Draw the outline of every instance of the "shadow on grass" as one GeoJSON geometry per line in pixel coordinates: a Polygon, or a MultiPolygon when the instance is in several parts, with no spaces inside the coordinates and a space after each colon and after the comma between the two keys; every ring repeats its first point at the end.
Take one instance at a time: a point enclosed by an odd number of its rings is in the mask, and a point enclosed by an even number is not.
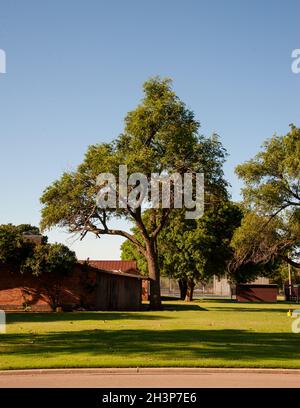
{"type": "Polygon", "coordinates": [[[247,307],[224,307],[212,306],[208,309],[211,311],[226,312],[252,312],[256,313],[257,312],[272,313],[276,312],[281,313],[285,313],[285,315],[288,311],[288,309],[278,308],[269,308],[255,307],[251,308],[247,307]]]}
{"type": "Polygon", "coordinates": [[[44,313],[11,313],[7,314],[7,323],[36,323],[40,322],[45,323],[51,322],[70,321],[86,321],[90,320],[95,321],[102,321],[125,320],[149,320],[166,319],[170,319],[173,317],[159,315],[159,312],[156,314],[145,313],[146,309],[143,313],[137,312],[80,312],[44,313]]]}
{"type": "Polygon", "coordinates": [[[169,303],[164,303],[163,305],[163,309],[167,311],[205,311],[209,310],[197,304],[185,303],[187,304],[181,303],[177,304],[169,303]]]}
{"type": "Polygon", "coordinates": [[[201,297],[201,296],[197,299],[195,299],[196,302],[203,303],[201,302],[210,303],[220,303],[233,304],[237,304],[236,300],[232,299],[226,299],[214,297],[201,297]]]}
{"type": "Polygon", "coordinates": [[[101,365],[101,358],[112,356],[124,359],[137,358],[145,359],[160,360],[160,363],[177,360],[191,361],[195,366],[198,360],[201,366],[201,359],[211,358],[221,360],[225,362],[243,360],[254,362],[258,360],[268,362],[268,360],[287,361],[300,360],[299,335],[291,333],[261,333],[239,330],[121,330],[96,330],[68,332],[59,332],[39,334],[8,334],[1,337],[1,354],[9,358],[18,357],[34,358],[41,357],[61,357],[73,359],[76,364],[76,356],[85,355],[88,363],[89,358],[96,359],[101,365]]]}
{"type": "Polygon", "coordinates": [[[158,314],[164,311],[206,311],[208,310],[196,304],[180,304],[164,303],[163,306],[162,311],[156,311],[154,312],[150,310],[148,305],[143,305],[142,310],[138,312],[120,312],[116,311],[110,312],[101,311],[97,312],[64,312],[60,313],[50,312],[39,313],[35,312],[11,313],[7,313],[7,323],[26,323],[49,322],[72,321],[80,321],[91,320],[95,321],[126,320],[143,320],[172,319],[171,316],[162,315],[158,314]]]}

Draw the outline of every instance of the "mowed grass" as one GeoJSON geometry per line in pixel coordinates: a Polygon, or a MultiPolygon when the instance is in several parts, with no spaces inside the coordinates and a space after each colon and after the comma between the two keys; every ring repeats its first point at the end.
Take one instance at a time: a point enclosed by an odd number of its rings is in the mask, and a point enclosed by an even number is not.
{"type": "Polygon", "coordinates": [[[164,311],[116,312],[33,313],[8,314],[7,319],[7,334],[0,334],[0,369],[50,368],[67,367],[240,367],[261,367],[300,368],[300,334],[291,333],[292,319],[287,317],[288,305],[283,303],[275,304],[239,304],[229,301],[212,301],[205,300],[187,304],[180,302],[164,302],[164,311]]]}

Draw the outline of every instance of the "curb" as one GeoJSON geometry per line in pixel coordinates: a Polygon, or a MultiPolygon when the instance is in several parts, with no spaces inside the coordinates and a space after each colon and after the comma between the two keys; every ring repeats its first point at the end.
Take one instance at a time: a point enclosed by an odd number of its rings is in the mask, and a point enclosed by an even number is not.
{"type": "Polygon", "coordinates": [[[137,375],[135,374],[144,375],[183,375],[224,374],[232,374],[236,373],[245,374],[284,374],[288,375],[291,374],[300,376],[300,369],[276,369],[272,368],[268,369],[252,368],[254,369],[246,368],[178,368],[174,367],[166,368],[140,368],[90,368],[50,369],[39,369],[17,370],[0,370],[0,376],[28,376],[56,374],[61,375],[72,375],[76,374],[89,375],[137,375]]]}

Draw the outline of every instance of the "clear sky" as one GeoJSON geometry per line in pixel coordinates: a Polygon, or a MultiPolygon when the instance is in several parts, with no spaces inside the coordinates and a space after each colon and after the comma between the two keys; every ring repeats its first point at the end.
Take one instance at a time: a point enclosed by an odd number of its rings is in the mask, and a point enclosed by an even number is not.
{"type": "MultiPolygon", "coordinates": [[[[234,174],[234,167],[254,155],[265,138],[287,132],[290,122],[300,126],[300,76],[291,72],[291,54],[293,49],[300,48],[300,0],[294,0],[111,0],[0,0],[0,49],[5,50],[7,57],[7,74],[0,74],[0,223],[39,223],[40,215],[39,198],[43,190],[65,170],[73,169],[81,160],[88,145],[113,139],[122,130],[124,114],[135,107],[142,95],[141,86],[146,79],[154,75],[173,77],[175,91],[196,114],[205,136],[217,131],[230,156],[225,167],[225,173],[232,186],[231,191],[234,199],[238,199],[241,185],[234,174]]],[[[65,233],[53,230],[49,235],[51,241],[65,242],[76,252],[79,258],[104,259],[118,259],[121,239],[111,237],[98,240],[92,237],[81,243],[65,233]]]]}

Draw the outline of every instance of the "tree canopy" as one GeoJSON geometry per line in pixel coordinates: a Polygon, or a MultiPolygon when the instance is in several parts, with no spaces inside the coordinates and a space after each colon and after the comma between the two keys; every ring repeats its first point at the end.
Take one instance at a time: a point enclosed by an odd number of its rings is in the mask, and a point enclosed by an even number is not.
{"type": "Polygon", "coordinates": [[[53,244],[35,245],[32,256],[28,257],[24,262],[22,266],[22,272],[29,272],[33,275],[38,276],[42,274],[49,273],[57,274],[62,277],[66,275],[72,271],[74,266],[77,262],[75,253],[68,248],[64,245],[59,243],[53,244]]]}
{"type": "Polygon", "coordinates": [[[241,226],[235,233],[232,244],[235,249],[235,259],[232,265],[233,269],[237,269],[244,265],[275,264],[279,258],[288,262],[295,267],[300,268],[299,254],[300,238],[300,129],[291,124],[291,129],[286,135],[280,136],[275,135],[264,143],[263,148],[254,158],[236,167],[236,173],[244,182],[243,194],[245,210],[245,216],[241,226]]]}
{"type": "Polygon", "coordinates": [[[32,254],[34,245],[24,239],[24,231],[29,229],[33,231],[39,232],[38,228],[27,225],[22,225],[16,226],[12,224],[2,224],[0,227],[0,261],[1,263],[9,265],[12,270],[20,269],[22,262],[28,257],[32,254]]]}
{"type": "Polygon", "coordinates": [[[10,268],[11,272],[22,273],[30,273],[36,276],[46,273],[56,273],[62,276],[71,271],[76,261],[75,253],[63,244],[47,244],[47,237],[41,238],[41,244],[36,244],[33,240],[28,240],[26,236],[31,235],[40,235],[39,228],[28,224],[15,225],[11,224],[4,224],[0,226],[0,263],[4,264],[10,268]]]}
{"type": "Polygon", "coordinates": [[[220,276],[224,276],[226,272],[228,263],[232,255],[232,251],[230,244],[234,231],[240,225],[242,214],[238,206],[228,201],[216,203],[209,207],[201,218],[187,222],[180,215],[173,218],[161,236],[161,255],[163,259],[164,268],[167,274],[178,279],[184,278],[193,282],[201,281],[205,281],[214,275],[220,276]]]}

